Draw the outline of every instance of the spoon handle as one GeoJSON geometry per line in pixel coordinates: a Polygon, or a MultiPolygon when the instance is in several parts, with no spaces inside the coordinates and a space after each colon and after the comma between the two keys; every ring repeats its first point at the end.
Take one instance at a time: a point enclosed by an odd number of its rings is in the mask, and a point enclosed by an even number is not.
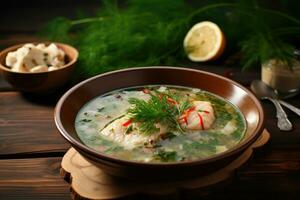
{"type": "Polygon", "coordinates": [[[270,98],[268,99],[271,101],[272,101],[276,108],[276,116],[278,120],[277,125],[280,130],[284,131],[288,131],[292,130],[293,127],[292,126],[291,122],[289,121],[285,112],[278,101],[278,100],[270,98]]]}
{"type": "Polygon", "coordinates": [[[281,104],[295,113],[300,116],[300,109],[284,101],[280,100],[279,101],[280,105],[281,104]]]}

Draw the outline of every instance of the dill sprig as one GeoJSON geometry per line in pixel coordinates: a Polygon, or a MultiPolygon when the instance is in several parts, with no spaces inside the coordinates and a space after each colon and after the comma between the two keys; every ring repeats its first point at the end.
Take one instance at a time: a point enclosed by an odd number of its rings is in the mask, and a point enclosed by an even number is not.
{"type": "Polygon", "coordinates": [[[139,128],[142,133],[149,134],[159,131],[159,129],[157,126],[158,122],[162,126],[168,127],[168,131],[178,131],[183,132],[183,131],[178,121],[179,116],[190,106],[189,102],[187,100],[172,102],[175,100],[170,101],[171,96],[167,95],[163,95],[157,91],[150,93],[151,98],[147,101],[136,98],[130,98],[129,102],[132,106],[127,111],[133,122],[139,123],[139,128]]]}
{"type": "Polygon", "coordinates": [[[281,0],[277,1],[278,7],[283,9],[277,9],[265,0],[236,0],[194,1],[192,5],[183,0],[130,0],[122,1],[122,8],[118,5],[118,1],[108,0],[102,2],[102,7],[94,16],[82,17],[72,20],[61,17],[56,18],[45,26],[43,33],[50,40],[70,43],[79,49],[80,54],[76,74],[80,80],[100,73],[122,68],[157,65],[168,65],[185,66],[187,59],[182,44],[184,38],[189,29],[196,23],[207,20],[212,21],[219,25],[226,37],[227,47],[223,58],[234,53],[241,51],[243,59],[239,60],[245,68],[257,66],[270,59],[277,59],[290,62],[293,58],[293,52],[295,47],[291,44],[300,33],[300,15],[297,9],[300,5],[300,1],[281,0]]]}
{"type": "Polygon", "coordinates": [[[291,45],[283,41],[271,34],[269,34],[265,33],[258,33],[250,36],[241,43],[241,49],[243,53],[243,57],[242,61],[244,65],[244,69],[247,69],[251,67],[260,63],[264,63],[271,59],[275,59],[286,62],[287,66],[291,67],[292,61],[295,57],[293,51],[294,53],[295,48],[291,45]],[[270,52],[269,49],[273,49],[270,52]]]}

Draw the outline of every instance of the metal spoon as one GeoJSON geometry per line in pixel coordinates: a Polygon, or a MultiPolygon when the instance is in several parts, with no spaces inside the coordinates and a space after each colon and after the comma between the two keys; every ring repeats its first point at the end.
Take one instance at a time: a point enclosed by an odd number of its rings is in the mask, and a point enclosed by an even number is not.
{"type": "Polygon", "coordinates": [[[278,100],[280,104],[287,108],[296,114],[300,116],[300,109],[294,106],[289,103],[282,100],[280,99],[285,99],[293,97],[299,94],[300,91],[299,90],[295,90],[295,91],[291,93],[292,92],[287,93],[283,93],[276,90],[275,90],[264,83],[265,82],[259,81],[262,83],[260,84],[265,84],[267,88],[268,87],[271,90],[273,90],[277,98],[276,99],[278,100]]]}
{"type": "Polygon", "coordinates": [[[251,83],[251,87],[252,91],[256,94],[258,98],[263,99],[267,99],[271,101],[275,106],[276,110],[276,116],[278,120],[277,125],[280,130],[284,131],[288,131],[292,130],[293,127],[290,121],[289,121],[285,112],[281,106],[279,102],[276,94],[275,91],[263,82],[259,80],[256,80],[251,83]]]}
{"type": "Polygon", "coordinates": [[[300,116],[300,109],[282,100],[278,100],[280,104],[284,106],[292,111],[296,114],[300,116]]]}

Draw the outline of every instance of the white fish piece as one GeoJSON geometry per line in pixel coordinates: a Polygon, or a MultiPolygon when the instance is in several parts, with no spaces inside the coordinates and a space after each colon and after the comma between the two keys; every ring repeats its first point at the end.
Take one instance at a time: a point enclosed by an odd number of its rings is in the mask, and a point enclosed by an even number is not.
{"type": "Polygon", "coordinates": [[[147,135],[139,132],[138,128],[138,124],[134,123],[126,126],[123,125],[128,122],[129,118],[129,117],[125,116],[121,118],[114,121],[108,125],[103,129],[99,133],[104,136],[108,139],[117,143],[121,145],[126,149],[132,149],[136,147],[141,146],[145,144],[150,144],[160,138],[160,136],[166,132],[166,128],[162,127],[158,125],[157,127],[161,129],[156,133],[150,134],[152,135],[147,135]],[[131,125],[133,126],[132,132],[126,133],[127,128],[131,125]]]}
{"type": "Polygon", "coordinates": [[[6,57],[6,65],[11,68],[12,71],[21,72],[33,72],[31,71],[37,72],[42,70],[43,72],[45,68],[39,66],[49,66],[60,67],[64,65],[64,61],[65,53],[60,49],[53,43],[48,46],[47,48],[45,44],[38,44],[36,47],[33,43],[28,43],[13,52],[9,52],[6,57]],[[32,68],[35,68],[35,69],[32,70],[32,68]]]}
{"type": "Polygon", "coordinates": [[[220,130],[221,133],[226,135],[230,135],[231,134],[238,129],[237,128],[235,121],[232,120],[230,121],[225,125],[223,129],[220,130]]]}
{"type": "MultiPolygon", "coordinates": [[[[122,97],[123,99],[124,97],[127,102],[129,98],[136,98],[141,100],[148,101],[152,98],[151,97],[150,95],[145,93],[142,91],[129,92],[125,91],[124,93],[125,95],[120,94],[122,97]]],[[[129,102],[125,104],[124,106],[125,108],[128,104],[129,107],[130,103],[129,102]]]]}
{"type": "Polygon", "coordinates": [[[23,58],[28,54],[29,50],[27,47],[22,47],[17,50],[18,51],[13,52],[9,52],[6,58],[6,65],[11,68],[12,71],[21,72],[27,72],[28,70],[26,66],[23,62],[23,58]]]}
{"type": "Polygon", "coordinates": [[[16,52],[9,52],[6,57],[6,64],[9,68],[10,67],[14,66],[17,61],[16,54],[15,56],[16,52]]]}
{"type": "Polygon", "coordinates": [[[138,91],[134,93],[134,97],[135,97],[142,100],[147,101],[148,101],[152,98],[151,97],[149,94],[146,94],[142,91],[138,91]]]}
{"type": "Polygon", "coordinates": [[[197,88],[193,88],[192,91],[192,93],[197,93],[201,91],[201,90],[197,88]]]}
{"type": "Polygon", "coordinates": [[[40,43],[35,47],[42,50],[43,50],[47,47],[46,46],[44,43],[40,43]]]}
{"type": "Polygon", "coordinates": [[[59,67],[51,66],[48,68],[48,71],[53,71],[59,69],[59,67]]]}
{"type": "Polygon", "coordinates": [[[52,43],[47,47],[45,48],[45,52],[47,52],[48,56],[48,62],[52,64],[51,65],[59,67],[63,66],[65,64],[64,59],[65,55],[64,51],[63,51],[59,48],[53,43],[52,43]]]}
{"type": "Polygon", "coordinates": [[[44,65],[47,66],[47,64],[44,60],[44,52],[41,50],[35,47],[28,47],[28,51],[26,55],[24,55],[23,59],[21,56],[20,59],[20,64],[24,64],[28,71],[33,68],[35,67],[44,65]]]}
{"type": "Polygon", "coordinates": [[[194,130],[205,130],[210,129],[210,128],[215,120],[215,117],[213,108],[210,102],[206,101],[193,101],[193,109],[189,112],[188,113],[185,119],[187,120],[180,120],[180,123],[182,127],[187,129],[194,130]]]}
{"type": "Polygon", "coordinates": [[[167,89],[167,87],[162,86],[161,85],[157,91],[160,92],[165,92],[167,89]]]}
{"type": "Polygon", "coordinates": [[[26,44],[22,47],[33,48],[35,47],[33,43],[28,43],[26,44]]]}
{"type": "Polygon", "coordinates": [[[64,65],[64,61],[62,56],[58,57],[56,57],[52,60],[51,64],[58,67],[62,67],[64,65]]]}
{"type": "Polygon", "coordinates": [[[48,67],[46,66],[42,66],[44,65],[40,66],[37,66],[30,69],[30,72],[44,72],[48,71],[48,67]]]}

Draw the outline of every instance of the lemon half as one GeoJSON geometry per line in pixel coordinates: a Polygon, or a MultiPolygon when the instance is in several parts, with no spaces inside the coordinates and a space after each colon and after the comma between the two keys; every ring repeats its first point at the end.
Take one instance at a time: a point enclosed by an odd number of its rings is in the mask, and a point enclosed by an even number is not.
{"type": "Polygon", "coordinates": [[[224,35],[219,27],[215,23],[208,21],[204,21],[194,25],[189,31],[186,36],[183,43],[185,51],[189,59],[193,61],[205,61],[214,60],[221,56],[225,48],[225,39],[224,35]]]}

